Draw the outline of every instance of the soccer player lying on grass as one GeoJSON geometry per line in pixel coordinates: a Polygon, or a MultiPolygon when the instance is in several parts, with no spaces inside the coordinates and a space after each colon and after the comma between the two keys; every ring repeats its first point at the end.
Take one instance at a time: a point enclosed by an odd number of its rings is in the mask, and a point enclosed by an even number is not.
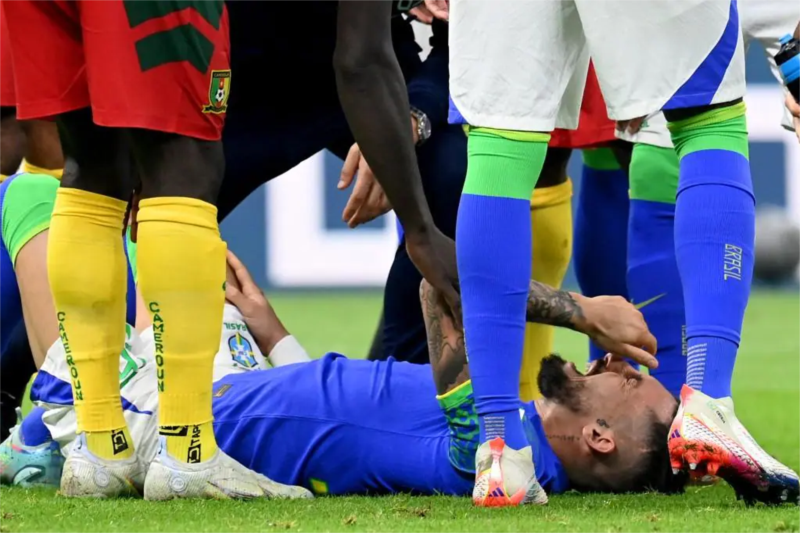
{"type": "MultiPolygon", "coordinates": [[[[318,493],[332,494],[406,492],[468,495],[472,489],[478,432],[462,333],[456,329],[436,293],[426,284],[421,290],[432,359],[433,381],[428,367],[393,361],[371,362],[330,354],[314,362],[289,365],[268,371],[262,352],[274,358],[295,344],[242,264],[230,254],[223,337],[215,360],[214,429],[223,450],[240,462],[273,479],[304,485],[318,493]]],[[[535,459],[539,482],[527,491],[539,504],[547,501],[546,491],[558,493],[571,487],[590,490],[633,491],[651,488],[669,492],[681,488],[680,480],[672,477],[666,445],[667,429],[678,403],[652,378],[640,375],[625,364],[609,358],[596,363],[585,376],[555,355],[546,361],[539,381],[546,399],[518,405],[530,445],[521,452],[535,459]]],[[[44,289],[29,300],[29,291],[22,290],[23,305],[31,310],[33,339],[46,339],[50,347],[32,390],[39,406],[2,446],[1,480],[16,484],[58,483],[63,452],[75,442],[76,423],[66,353],[53,311],[44,289]]],[[[588,333],[596,342],[611,349],[649,333],[640,313],[621,298],[584,298],[531,282],[527,318],[588,333]]],[[[158,438],[156,379],[159,340],[147,323],[149,314],[140,312],[140,333],[130,326],[120,361],[120,382],[126,419],[142,459],[152,459],[163,444],[158,438]]],[[[16,267],[27,274],[45,271],[46,231],[19,252],[16,267]]]]}
{"type": "MultiPolygon", "coordinates": [[[[423,284],[421,296],[431,354],[432,382],[425,366],[390,361],[371,362],[330,354],[317,361],[285,366],[268,372],[264,353],[274,365],[308,356],[286,330],[242,264],[230,254],[223,333],[214,368],[215,433],[224,451],[245,465],[276,480],[306,486],[318,493],[340,494],[400,492],[470,494],[478,438],[478,428],[462,334],[430,286],[423,284]]],[[[529,488],[508,491],[510,500],[527,495],[539,504],[546,501],[545,491],[555,494],[568,488],[617,492],[650,489],[672,492],[681,489],[685,475],[673,476],[666,447],[667,431],[678,403],[657,381],[610,357],[596,361],[585,375],[554,355],[545,361],[538,380],[545,399],[518,405],[529,445],[519,452],[534,460],[538,481],[529,488]]],[[[63,461],[60,451],[75,442],[76,423],[65,353],[53,312],[45,271],[46,230],[41,232],[15,253],[24,305],[35,346],[50,346],[32,393],[39,405],[0,447],[0,481],[5,483],[58,485],[63,461]]],[[[584,298],[531,281],[527,305],[527,319],[582,331],[610,351],[620,351],[624,343],[650,334],[639,312],[621,298],[584,298]]],[[[120,357],[120,382],[126,419],[143,459],[152,458],[158,451],[155,383],[157,342],[146,313],[140,311],[137,327],[127,327],[126,346],[120,357]]],[[[275,485],[278,494],[303,494],[296,489],[275,485]]],[[[721,475],[735,484],[739,479],[733,469],[721,475]]],[[[493,457],[478,457],[482,469],[490,465],[493,457]]],[[[716,431],[725,424],[706,420],[716,431]]],[[[527,481],[507,478],[507,484],[527,481]]],[[[709,398],[709,410],[718,409],[709,398]]],[[[34,349],[39,363],[43,354],[34,349]]]]}

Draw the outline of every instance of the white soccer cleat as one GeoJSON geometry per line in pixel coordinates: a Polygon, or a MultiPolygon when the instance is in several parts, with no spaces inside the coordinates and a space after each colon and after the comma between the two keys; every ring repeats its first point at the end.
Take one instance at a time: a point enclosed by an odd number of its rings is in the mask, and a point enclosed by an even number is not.
{"type": "Polygon", "coordinates": [[[476,480],[473,492],[473,501],[477,506],[492,507],[517,506],[527,504],[546,505],[549,499],[537,479],[530,445],[518,451],[508,447],[502,439],[498,437],[479,446],[476,456],[476,480]]]}
{"type": "Polygon", "coordinates": [[[77,438],[65,461],[61,478],[60,492],[63,496],[72,497],[110,498],[123,497],[136,497],[141,496],[145,471],[144,467],[136,455],[128,459],[114,460],[107,460],[97,457],[87,447],[85,433],[79,433],[77,438]]]}
{"type": "Polygon", "coordinates": [[[159,439],[159,451],[148,470],[144,485],[144,496],[146,500],[169,500],[179,498],[246,499],[263,498],[313,498],[312,493],[303,487],[285,485],[275,482],[264,476],[250,470],[219,449],[211,459],[200,463],[190,464],[177,461],[166,452],[166,439],[162,435],[159,439]]]}
{"type": "Polygon", "coordinates": [[[749,505],[759,501],[769,504],[793,503],[798,504],[800,492],[797,474],[765,452],[755,441],[743,425],[737,420],[731,398],[714,399],[684,384],[681,393],[681,405],[669,432],[669,448],[673,470],[682,470],[688,467],[690,474],[696,477],[707,476],[718,476],[725,480],[735,489],[737,497],[749,505]]]}

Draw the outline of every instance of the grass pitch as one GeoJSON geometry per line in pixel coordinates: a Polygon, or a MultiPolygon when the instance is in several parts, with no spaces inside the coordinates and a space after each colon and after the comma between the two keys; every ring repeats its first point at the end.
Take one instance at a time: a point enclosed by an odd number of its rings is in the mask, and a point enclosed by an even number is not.
{"type": "MultiPolygon", "coordinates": [[[[331,497],[301,502],[221,502],[215,501],[155,503],[140,501],[75,501],[58,497],[50,490],[0,489],[0,532],[43,531],[113,532],[118,531],[192,532],[207,531],[538,531],[615,532],[638,531],[747,531],[788,532],[800,529],[800,512],[796,506],[744,508],[727,486],[690,488],[684,496],[637,495],[625,496],[567,494],[551,498],[547,508],[475,509],[468,498],[395,496],[391,497],[331,497]]],[[[800,299],[796,293],[758,292],[751,299],[733,388],[738,416],[766,450],[797,471],[800,467],[800,299]]],[[[358,358],[366,352],[377,322],[380,299],[378,294],[279,295],[271,299],[287,326],[314,356],[335,350],[358,358]]],[[[586,342],[580,335],[567,331],[558,331],[556,350],[579,363],[586,356],[586,342]]]]}

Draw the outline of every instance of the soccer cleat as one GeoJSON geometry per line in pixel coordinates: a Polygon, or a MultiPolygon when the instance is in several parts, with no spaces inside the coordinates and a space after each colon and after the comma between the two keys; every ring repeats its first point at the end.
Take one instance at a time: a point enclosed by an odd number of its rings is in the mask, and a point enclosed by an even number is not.
{"type": "Polygon", "coordinates": [[[520,450],[515,450],[507,446],[501,438],[497,437],[480,445],[476,455],[476,480],[473,492],[473,501],[477,506],[492,507],[514,506],[527,504],[546,505],[549,499],[536,477],[532,456],[532,448],[528,446],[520,450]]]}
{"type": "Polygon", "coordinates": [[[168,454],[166,448],[166,439],[162,436],[159,441],[159,452],[147,471],[144,487],[144,496],[146,500],[168,500],[180,498],[247,499],[264,498],[313,498],[311,492],[301,487],[285,485],[275,482],[264,476],[248,469],[220,450],[209,460],[200,463],[188,464],[177,461],[168,454]]]}
{"type": "Polygon", "coordinates": [[[765,452],[755,441],[735,416],[731,398],[714,399],[684,384],[681,393],[681,405],[669,432],[669,450],[673,470],[677,471],[688,468],[691,477],[718,476],[725,480],[735,489],[738,499],[743,499],[748,506],[759,501],[769,504],[800,503],[800,485],[797,474],[765,452]]]}
{"type": "Polygon", "coordinates": [[[141,496],[145,470],[137,455],[127,459],[115,460],[108,460],[100,458],[91,453],[86,443],[85,433],[79,433],[66,459],[61,477],[60,492],[63,496],[70,497],[110,498],[121,497],[136,497],[141,496]]]}
{"type": "Polygon", "coordinates": [[[57,443],[51,440],[38,446],[27,446],[22,442],[21,433],[21,411],[17,407],[18,424],[11,428],[9,437],[0,446],[0,484],[19,486],[27,488],[45,486],[58,487],[62,473],[64,458],[57,443]]]}

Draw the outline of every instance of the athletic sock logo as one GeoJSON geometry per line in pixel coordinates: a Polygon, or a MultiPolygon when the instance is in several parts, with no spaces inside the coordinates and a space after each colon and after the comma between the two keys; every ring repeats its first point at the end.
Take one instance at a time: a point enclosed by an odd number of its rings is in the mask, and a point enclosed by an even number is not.
{"type": "Polygon", "coordinates": [[[666,296],[667,293],[663,293],[644,301],[634,305],[632,300],[631,302],[637,310],[640,310],[645,307],[651,304],[665,296],[666,296]]]}
{"type": "Polygon", "coordinates": [[[184,437],[188,436],[189,426],[161,426],[159,429],[159,434],[164,436],[171,437],[184,437]]]}
{"type": "Polygon", "coordinates": [[[192,426],[192,434],[187,455],[187,463],[197,463],[201,462],[202,453],[201,452],[201,438],[200,440],[201,431],[199,426],[192,426]]]}
{"type": "Polygon", "coordinates": [[[129,446],[125,432],[122,428],[121,429],[111,431],[111,435],[113,454],[116,455],[127,450],[128,450],[129,446]]]}

